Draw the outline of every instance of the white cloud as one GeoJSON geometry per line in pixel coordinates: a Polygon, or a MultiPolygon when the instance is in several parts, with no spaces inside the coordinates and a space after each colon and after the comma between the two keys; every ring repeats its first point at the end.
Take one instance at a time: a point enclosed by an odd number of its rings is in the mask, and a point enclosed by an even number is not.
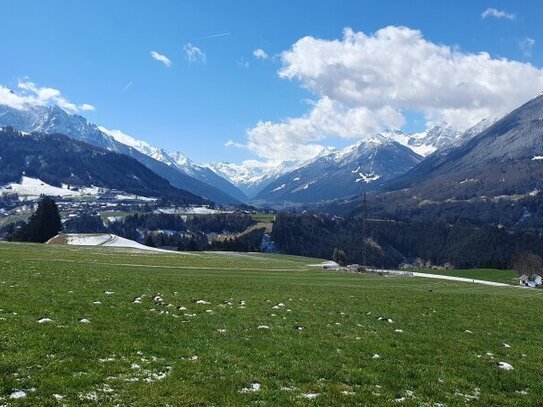
{"type": "Polygon", "coordinates": [[[57,105],[66,111],[75,112],[96,110],[93,105],[86,103],[78,105],[67,100],[58,89],[47,87],[39,87],[33,82],[26,80],[17,82],[20,93],[16,93],[4,86],[0,85],[0,103],[18,109],[23,109],[29,105],[57,105]]]}
{"type": "Polygon", "coordinates": [[[487,8],[487,9],[483,11],[481,15],[482,19],[485,19],[489,17],[493,17],[499,19],[503,19],[514,20],[517,16],[513,13],[508,12],[504,10],[499,10],[495,8],[487,8]]]}
{"type": "Polygon", "coordinates": [[[255,49],[253,52],[253,56],[258,59],[266,59],[268,58],[268,54],[262,49],[258,48],[260,49],[255,49]]]}
{"type": "Polygon", "coordinates": [[[170,67],[172,64],[171,60],[166,56],[155,51],[151,51],[150,55],[151,55],[152,58],[162,63],[167,67],[170,67]]]}
{"type": "Polygon", "coordinates": [[[336,136],[344,138],[361,137],[389,127],[398,128],[404,124],[404,118],[397,112],[388,106],[384,106],[373,109],[362,106],[347,106],[324,95],[315,103],[309,113],[299,118],[289,118],[278,123],[259,121],[256,126],[248,131],[248,140],[247,147],[261,157],[272,160],[280,157],[285,160],[291,160],[308,158],[320,152],[325,147],[315,143],[330,136],[336,136]]]}
{"type": "Polygon", "coordinates": [[[421,113],[430,121],[443,121],[461,129],[474,124],[482,118],[504,114],[534,96],[543,89],[543,71],[528,63],[495,58],[484,52],[476,54],[461,52],[457,48],[433,43],[425,39],[419,31],[403,27],[388,26],[371,35],[345,28],[343,38],[339,40],[323,40],[309,36],[302,38],[281,55],[283,65],[279,72],[281,78],[297,81],[316,96],[317,100],[307,114],[298,118],[289,118],[276,123],[262,121],[247,132],[247,147],[260,156],[269,159],[283,159],[306,158],[323,147],[318,142],[331,137],[367,137],[386,128],[399,128],[404,124],[403,109],[421,113]]]}
{"type": "Polygon", "coordinates": [[[80,105],[79,108],[83,111],[94,111],[96,107],[90,104],[85,104],[87,103],[80,105]]]}
{"type": "Polygon", "coordinates": [[[523,53],[525,57],[529,57],[528,58],[532,56],[532,49],[535,44],[535,40],[534,39],[529,37],[525,37],[523,40],[519,41],[519,47],[523,53]]]}
{"type": "Polygon", "coordinates": [[[250,68],[250,62],[245,60],[244,58],[240,58],[242,59],[238,60],[238,64],[241,68],[248,69],[250,68]]]}
{"type": "Polygon", "coordinates": [[[231,140],[229,140],[223,145],[226,147],[232,147],[241,148],[245,148],[245,144],[235,142],[231,140]]]}
{"type": "Polygon", "coordinates": [[[205,63],[206,61],[206,54],[199,48],[195,46],[190,43],[186,43],[183,48],[185,53],[185,55],[186,59],[191,62],[200,62],[205,63]]]}

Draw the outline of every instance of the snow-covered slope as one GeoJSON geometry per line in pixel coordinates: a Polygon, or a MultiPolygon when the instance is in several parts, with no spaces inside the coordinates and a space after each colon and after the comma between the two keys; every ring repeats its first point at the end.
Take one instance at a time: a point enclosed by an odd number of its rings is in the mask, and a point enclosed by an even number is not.
{"type": "Polygon", "coordinates": [[[49,244],[63,244],[79,246],[90,246],[113,247],[125,248],[164,253],[181,253],[146,246],[134,241],[112,234],[62,234],[54,237],[47,242],[49,244]]]}
{"type": "Polygon", "coordinates": [[[195,178],[220,190],[240,201],[248,199],[235,185],[206,166],[195,163],[181,152],[168,152],[165,150],[151,145],[126,134],[119,130],[111,130],[104,127],[99,127],[100,130],[117,141],[133,148],[138,151],[179,171],[191,177],[195,178]]]}
{"type": "Polygon", "coordinates": [[[71,189],[66,184],[61,188],[50,185],[40,179],[23,176],[21,182],[17,183],[10,183],[0,187],[0,196],[17,194],[21,200],[30,199],[36,199],[43,195],[67,197],[95,196],[104,191],[102,189],[95,187],[71,189]]]}

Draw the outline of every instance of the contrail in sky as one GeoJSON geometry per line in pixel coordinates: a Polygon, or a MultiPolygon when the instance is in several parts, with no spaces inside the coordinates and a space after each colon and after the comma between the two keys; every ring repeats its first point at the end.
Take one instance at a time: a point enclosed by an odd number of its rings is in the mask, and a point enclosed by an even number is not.
{"type": "Polygon", "coordinates": [[[226,32],[222,33],[214,34],[202,37],[200,38],[203,39],[209,39],[222,37],[231,35],[231,32],[226,32]]]}
{"type": "Polygon", "coordinates": [[[122,88],[121,93],[123,93],[131,87],[135,82],[136,81],[131,81],[126,85],[125,85],[123,89],[122,88]]]}

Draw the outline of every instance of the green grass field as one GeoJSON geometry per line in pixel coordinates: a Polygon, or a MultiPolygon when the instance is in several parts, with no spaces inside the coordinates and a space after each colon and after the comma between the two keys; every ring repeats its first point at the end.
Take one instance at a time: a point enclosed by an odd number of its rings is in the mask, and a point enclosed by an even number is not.
{"type": "Polygon", "coordinates": [[[468,269],[464,270],[415,270],[418,272],[440,275],[444,275],[458,277],[492,281],[514,285],[518,285],[517,273],[513,270],[482,269],[468,269]]]}
{"type": "Polygon", "coordinates": [[[138,253],[112,249],[1,243],[0,254],[0,405],[103,405],[174,406],[195,405],[236,406],[257,404],[270,405],[449,405],[540,405],[543,393],[542,312],[543,290],[498,287],[403,277],[384,277],[331,272],[309,267],[319,260],[287,256],[201,253],[193,254],[138,253]],[[498,362],[509,362],[515,370],[500,369],[498,362]],[[41,318],[49,318],[51,322],[37,323],[41,318]]]}

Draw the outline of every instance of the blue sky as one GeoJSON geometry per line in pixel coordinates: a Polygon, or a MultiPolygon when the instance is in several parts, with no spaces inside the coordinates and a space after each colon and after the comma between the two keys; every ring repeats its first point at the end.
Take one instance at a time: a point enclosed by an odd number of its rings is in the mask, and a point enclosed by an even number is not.
{"type": "MultiPolygon", "coordinates": [[[[543,2],[539,1],[311,1],[152,1],[53,1],[1,0],[0,5],[0,34],[4,40],[0,44],[0,84],[16,90],[19,81],[32,81],[38,86],[59,89],[67,100],[78,104],[89,103],[96,109],[82,113],[93,122],[111,129],[119,129],[135,137],[170,150],[180,150],[196,161],[238,161],[250,158],[270,159],[279,157],[265,154],[266,144],[249,149],[224,145],[228,140],[240,144],[247,143],[247,132],[261,121],[280,123],[287,118],[303,117],[313,109],[306,99],[320,100],[327,91],[308,84],[311,79],[306,72],[298,76],[280,78],[278,72],[285,63],[279,55],[305,36],[341,42],[345,26],[369,36],[386,26],[405,26],[420,31],[425,40],[434,44],[448,46],[465,54],[487,52],[495,59],[504,58],[534,65],[536,78],[543,64],[543,2]],[[186,44],[200,49],[206,58],[187,59],[186,44]],[[151,50],[170,58],[171,67],[152,58],[151,50]],[[257,49],[263,49],[269,58],[256,58],[252,53],[257,49]],[[496,10],[483,18],[481,13],[490,8],[496,10]]],[[[404,130],[422,130],[429,112],[418,108],[418,103],[395,106],[404,116],[404,130]]],[[[354,138],[332,134],[301,142],[340,146],[353,142],[354,138]]],[[[275,126],[254,136],[254,144],[274,136],[275,126]]],[[[338,103],[349,104],[340,98],[338,103]]]]}

